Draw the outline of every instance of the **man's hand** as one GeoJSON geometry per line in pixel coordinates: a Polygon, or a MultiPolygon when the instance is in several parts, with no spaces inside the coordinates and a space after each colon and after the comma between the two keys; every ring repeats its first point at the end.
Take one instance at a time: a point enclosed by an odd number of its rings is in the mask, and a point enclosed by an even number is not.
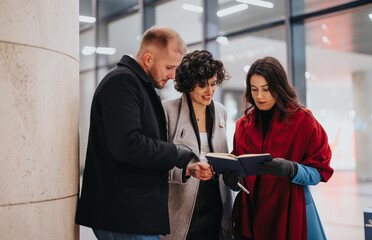
{"type": "Polygon", "coordinates": [[[297,173],[297,168],[298,170],[296,163],[282,158],[276,158],[271,161],[267,161],[259,165],[259,169],[261,174],[271,174],[275,176],[282,177],[286,177],[289,179],[293,179],[293,178],[297,173]]]}
{"type": "Polygon", "coordinates": [[[188,176],[192,176],[195,178],[205,181],[211,179],[213,176],[213,172],[212,172],[209,164],[200,162],[196,162],[198,163],[194,163],[187,166],[186,173],[185,175],[188,176]]]}
{"type": "Polygon", "coordinates": [[[183,144],[175,144],[175,145],[177,149],[177,161],[175,165],[177,167],[181,169],[185,168],[191,160],[195,157],[196,157],[195,153],[187,146],[183,144]]]}

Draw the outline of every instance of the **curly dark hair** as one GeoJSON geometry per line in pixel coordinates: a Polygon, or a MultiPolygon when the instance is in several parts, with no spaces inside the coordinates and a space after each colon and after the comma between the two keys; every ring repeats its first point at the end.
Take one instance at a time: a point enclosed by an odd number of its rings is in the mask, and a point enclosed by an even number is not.
{"type": "Polygon", "coordinates": [[[196,50],[192,52],[185,55],[180,65],[176,70],[175,81],[175,89],[180,92],[184,93],[188,93],[193,91],[197,85],[203,88],[207,83],[208,79],[209,79],[216,75],[217,77],[216,84],[219,85],[225,80],[230,78],[224,67],[222,62],[213,58],[213,55],[209,51],[205,50],[196,50]]]}
{"type": "Polygon", "coordinates": [[[251,66],[247,74],[246,81],[246,89],[245,93],[246,107],[245,113],[247,114],[252,107],[256,107],[251,91],[251,77],[255,74],[259,75],[264,77],[268,84],[269,88],[271,94],[275,100],[276,105],[279,109],[282,116],[286,116],[288,113],[293,112],[294,109],[288,109],[286,104],[288,103],[293,105],[297,108],[303,107],[298,99],[296,91],[291,85],[288,80],[287,75],[283,67],[278,60],[272,57],[269,56],[256,60],[251,66]],[[248,102],[251,106],[246,106],[248,102]]]}

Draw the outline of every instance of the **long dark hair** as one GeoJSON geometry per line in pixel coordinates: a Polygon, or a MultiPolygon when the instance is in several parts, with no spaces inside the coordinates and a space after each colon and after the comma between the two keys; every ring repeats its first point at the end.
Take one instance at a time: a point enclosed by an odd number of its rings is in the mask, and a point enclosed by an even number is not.
{"type": "Polygon", "coordinates": [[[245,113],[246,115],[251,108],[256,107],[251,91],[251,85],[250,80],[253,75],[256,74],[264,77],[268,84],[269,90],[275,101],[277,107],[283,117],[286,117],[288,113],[292,112],[301,107],[303,107],[299,101],[295,89],[291,85],[288,80],[287,75],[283,67],[278,60],[272,57],[265,57],[255,61],[251,66],[248,72],[246,79],[246,85],[245,100],[246,108],[245,113]],[[289,108],[288,103],[295,107],[293,108],[289,108]],[[252,104],[249,106],[247,105],[252,104]]]}

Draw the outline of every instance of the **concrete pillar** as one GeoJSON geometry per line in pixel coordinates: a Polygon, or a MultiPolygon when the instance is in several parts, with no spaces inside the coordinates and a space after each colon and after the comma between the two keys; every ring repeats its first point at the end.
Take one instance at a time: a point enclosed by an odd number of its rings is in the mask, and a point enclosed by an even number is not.
{"type": "Polygon", "coordinates": [[[61,239],[78,239],[78,226],[74,225],[74,220],[78,189],[78,125],[79,103],[79,77],[78,46],[79,42],[78,1],[72,0],[63,1],[55,0],[0,0],[0,139],[0,239],[35,239],[40,240],[61,239]]]}
{"type": "Polygon", "coordinates": [[[372,72],[359,72],[357,73],[353,73],[352,77],[353,89],[353,100],[355,112],[355,118],[354,122],[355,126],[355,139],[356,161],[356,169],[357,179],[360,181],[372,181],[372,111],[372,72]]]}

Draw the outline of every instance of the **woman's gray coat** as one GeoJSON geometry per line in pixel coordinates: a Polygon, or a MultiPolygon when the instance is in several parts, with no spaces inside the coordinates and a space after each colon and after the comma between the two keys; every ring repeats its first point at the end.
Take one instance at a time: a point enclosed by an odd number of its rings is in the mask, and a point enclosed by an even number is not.
{"type": "MultiPolygon", "coordinates": [[[[191,176],[184,184],[182,181],[182,169],[174,168],[169,173],[169,204],[170,226],[170,235],[160,237],[164,240],[181,240],[186,239],[187,234],[191,221],[199,187],[199,180],[191,176]]],[[[190,110],[187,103],[187,99],[184,93],[181,98],[164,101],[163,104],[166,116],[168,141],[178,144],[185,144],[195,152],[196,156],[200,155],[198,143],[190,118],[190,110]]],[[[220,152],[225,153],[228,151],[226,137],[226,112],[224,106],[217,102],[211,102],[214,104],[215,114],[211,139],[214,152],[220,152]]],[[[231,217],[233,198],[233,192],[223,183],[222,174],[219,178],[219,184],[223,208],[221,227],[220,240],[232,239],[231,230],[231,217]]],[[[191,162],[199,161],[199,159],[191,162]]]]}

